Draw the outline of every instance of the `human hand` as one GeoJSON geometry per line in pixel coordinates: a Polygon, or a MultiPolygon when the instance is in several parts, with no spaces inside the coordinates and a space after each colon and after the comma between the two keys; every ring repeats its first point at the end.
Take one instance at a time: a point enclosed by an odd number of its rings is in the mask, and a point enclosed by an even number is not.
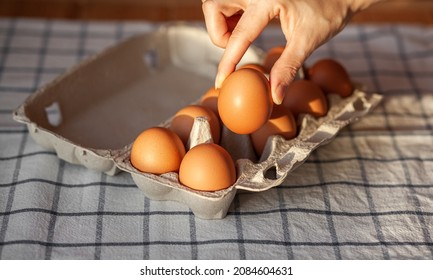
{"type": "Polygon", "coordinates": [[[331,1],[309,0],[202,0],[202,7],[205,18],[206,26],[212,42],[216,45],[225,49],[224,53],[220,62],[215,82],[215,87],[219,88],[227,76],[233,72],[248,48],[264,29],[269,22],[275,18],[279,18],[286,43],[284,50],[280,57],[275,63],[270,73],[270,81],[273,100],[277,104],[281,104],[285,91],[308,56],[317,48],[342,30],[353,14],[381,0],[337,0],[331,1]]]}

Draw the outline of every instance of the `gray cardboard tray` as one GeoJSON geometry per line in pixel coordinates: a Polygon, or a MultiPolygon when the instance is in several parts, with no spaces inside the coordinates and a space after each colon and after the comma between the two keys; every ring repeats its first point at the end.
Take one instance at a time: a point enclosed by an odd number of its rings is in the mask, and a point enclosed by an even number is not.
{"type": "MultiPolygon", "coordinates": [[[[302,163],[314,149],[332,140],[340,129],[373,109],[381,99],[380,95],[367,93],[357,88],[350,98],[342,99],[335,96],[330,99],[330,110],[326,117],[318,119],[304,116],[299,136],[288,141],[276,136],[270,138],[261,159],[256,159],[248,135],[236,135],[223,127],[221,143],[231,154],[236,161],[238,177],[234,185],[227,189],[215,192],[201,192],[190,189],[180,184],[176,173],[157,175],[140,172],[131,165],[129,158],[131,144],[140,132],[152,126],[167,126],[175,113],[181,108],[197,101],[212,85],[223,50],[213,45],[204,29],[182,24],[165,26],[154,32],[133,37],[82,62],[31,95],[14,113],[14,119],[27,125],[30,135],[40,145],[57,153],[58,157],[68,162],[113,175],[121,170],[130,173],[137,186],[151,199],[177,201],[188,205],[196,216],[206,219],[219,219],[225,217],[237,190],[263,191],[281,184],[288,174],[302,163]]],[[[250,47],[240,64],[262,62],[263,52],[259,49],[250,47]]],[[[195,142],[206,139],[207,121],[198,121],[193,130],[195,142]]]]}

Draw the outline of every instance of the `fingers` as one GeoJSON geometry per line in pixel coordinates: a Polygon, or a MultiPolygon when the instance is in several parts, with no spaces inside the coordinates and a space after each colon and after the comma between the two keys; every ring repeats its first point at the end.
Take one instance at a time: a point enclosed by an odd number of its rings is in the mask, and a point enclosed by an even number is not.
{"type": "Polygon", "coordinates": [[[281,56],[275,63],[271,70],[270,75],[270,80],[272,96],[273,100],[275,104],[281,104],[284,98],[286,90],[295,77],[298,70],[301,66],[306,57],[299,55],[296,57],[287,45],[281,56]]]}
{"type": "Polygon", "coordinates": [[[219,64],[215,87],[220,88],[226,77],[234,71],[237,65],[253,41],[258,37],[270,20],[278,15],[287,43],[281,56],[275,63],[270,74],[270,80],[273,100],[277,104],[281,104],[287,89],[299,69],[310,54],[319,46],[330,38],[343,27],[349,18],[347,3],[338,0],[334,5],[328,5],[322,1],[248,1],[239,0],[235,1],[223,0],[219,1],[220,5],[213,0],[208,0],[203,3],[203,9],[205,16],[207,28],[213,42],[218,46],[226,48],[219,64]],[[241,17],[231,17],[241,10],[245,10],[241,17]]]}
{"type": "Polygon", "coordinates": [[[202,3],[202,8],[205,20],[206,27],[211,40],[214,44],[222,48],[225,48],[230,37],[234,25],[236,25],[239,16],[231,16],[237,13],[239,9],[232,7],[225,7],[219,6],[217,2],[211,1],[206,1],[202,3]]]}
{"type": "Polygon", "coordinates": [[[298,30],[289,35],[286,45],[281,55],[272,67],[270,74],[270,81],[273,101],[277,104],[281,104],[284,98],[286,90],[295,77],[298,71],[302,66],[304,62],[318,45],[316,41],[309,36],[305,36],[305,30],[298,30]]]}
{"type": "Polygon", "coordinates": [[[258,7],[254,5],[249,5],[240,18],[236,26],[233,30],[227,42],[226,48],[220,62],[215,83],[216,88],[220,88],[226,77],[234,71],[237,65],[253,41],[257,38],[272,18],[271,18],[269,13],[263,10],[263,7],[258,7]]]}

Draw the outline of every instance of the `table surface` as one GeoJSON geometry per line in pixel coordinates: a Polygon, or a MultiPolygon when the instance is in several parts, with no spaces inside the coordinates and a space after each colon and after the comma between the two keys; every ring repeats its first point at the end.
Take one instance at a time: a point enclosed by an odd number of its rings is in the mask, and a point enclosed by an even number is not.
{"type": "MultiPolygon", "coordinates": [[[[97,22],[17,19],[1,18],[0,23],[0,259],[433,259],[433,27],[398,25],[350,25],[333,39],[314,52],[307,62],[307,66],[320,58],[331,57],[341,62],[348,70],[353,79],[366,85],[370,91],[382,94],[384,99],[373,112],[342,130],[332,142],[314,151],[304,164],[291,173],[282,185],[260,193],[238,193],[226,217],[221,220],[203,220],[195,217],[185,205],[176,202],[148,200],[126,173],[110,176],[59,160],[54,152],[45,149],[35,143],[24,126],[12,120],[12,111],[39,87],[55,78],[84,58],[135,34],[154,31],[159,25],[146,22],[97,22]]],[[[284,37],[275,25],[264,31],[254,44],[265,50],[284,43],[284,37]]]]}

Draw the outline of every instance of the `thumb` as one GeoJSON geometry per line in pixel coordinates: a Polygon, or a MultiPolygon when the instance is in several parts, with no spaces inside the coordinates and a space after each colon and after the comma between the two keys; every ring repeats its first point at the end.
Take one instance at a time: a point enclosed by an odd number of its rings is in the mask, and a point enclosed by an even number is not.
{"type": "Polygon", "coordinates": [[[302,66],[304,62],[312,52],[309,48],[305,48],[305,44],[299,44],[298,40],[295,45],[293,41],[287,43],[280,57],[276,61],[271,70],[270,75],[270,80],[272,96],[273,100],[275,104],[281,104],[284,98],[286,92],[290,84],[294,79],[298,71],[302,66]]]}

